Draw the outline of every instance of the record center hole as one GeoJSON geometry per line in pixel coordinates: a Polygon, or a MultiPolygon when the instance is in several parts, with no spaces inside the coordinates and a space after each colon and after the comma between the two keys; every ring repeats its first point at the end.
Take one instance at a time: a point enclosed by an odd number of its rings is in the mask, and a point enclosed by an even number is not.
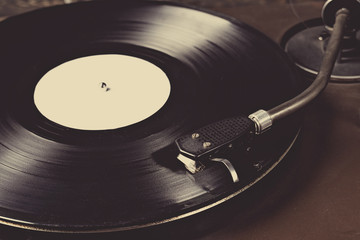
{"type": "Polygon", "coordinates": [[[99,84],[102,89],[104,89],[105,92],[108,92],[110,89],[105,82],[102,82],[99,84]]]}

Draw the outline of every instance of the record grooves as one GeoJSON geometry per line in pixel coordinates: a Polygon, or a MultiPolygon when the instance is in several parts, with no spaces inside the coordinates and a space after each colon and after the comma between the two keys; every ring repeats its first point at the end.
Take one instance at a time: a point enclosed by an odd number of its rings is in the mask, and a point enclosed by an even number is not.
{"type": "Polygon", "coordinates": [[[206,124],[228,117],[248,114],[256,109],[273,107],[297,94],[302,87],[294,72],[293,66],[279,48],[262,34],[242,23],[229,18],[171,3],[149,2],[105,2],[87,2],[49,8],[10,18],[0,24],[0,64],[1,68],[0,119],[0,216],[1,223],[45,231],[88,232],[125,230],[158,224],[197,213],[218,204],[239,193],[265,175],[284,157],[298,135],[299,121],[296,115],[283,121],[280,128],[274,127],[272,132],[260,137],[254,144],[255,152],[245,155],[235,149],[227,155],[230,159],[240,159],[234,163],[243,179],[238,183],[233,183],[226,169],[221,165],[213,164],[198,174],[190,175],[176,159],[177,151],[173,141],[181,135],[206,124]],[[34,104],[33,96],[35,87],[40,78],[53,67],[70,60],[98,54],[119,54],[133,56],[149,61],[162,69],[169,79],[171,87],[170,97],[162,108],[151,117],[127,127],[112,130],[90,131],[68,128],[51,121],[41,115],[34,104]],[[262,169],[255,169],[250,163],[262,163],[262,169]]]}

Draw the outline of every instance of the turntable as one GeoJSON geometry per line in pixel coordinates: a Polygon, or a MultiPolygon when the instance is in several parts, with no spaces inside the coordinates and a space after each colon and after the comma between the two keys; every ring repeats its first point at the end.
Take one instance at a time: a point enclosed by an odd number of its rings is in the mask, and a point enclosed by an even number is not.
{"type": "Polygon", "coordinates": [[[0,207],[1,237],[9,239],[113,239],[149,236],[158,238],[251,239],[263,238],[322,239],[356,238],[360,215],[357,207],[359,180],[358,174],[359,106],[357,18],[360,4],[356,1],[333,1],[326,2],[284,3],[260,5],[213,2],[200,8],[173,2],[143,1],[88,1],[43,8],[5,19],[0,25],[0,55],[2,78],[1,106],[0,207]],[[269,23],[269,15],[281,12],[292,15],[294,22],[288,21],[289,16],[281,16],[269,23]],[[237,19],[247,22],[281,43],[277,45],[262,33],[237,19]],[[325,25],[309,18],[321,14],[325,25]],[[279,27],[274,22],[286,19],[286,25],[279,27]],[[315,15],[302,13],[311,8],[315,15]]]}

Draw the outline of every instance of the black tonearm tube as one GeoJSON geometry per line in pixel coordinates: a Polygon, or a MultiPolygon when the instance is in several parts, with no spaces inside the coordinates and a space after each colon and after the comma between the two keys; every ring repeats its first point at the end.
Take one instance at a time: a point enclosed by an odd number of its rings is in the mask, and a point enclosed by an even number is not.
{"type": "Polygon", "coordinates": [[[260,134],[268,129],[273,124],[279,120],[296,112],[306,106],[318,96],[326,87],[336,60],[340,50],[340,44],[343,37],[346,24],[350,12],[345,7],[336,12],[336,18],[332,34],[322,60],[318,74],[313,83],[305,90],[300,94],[292,99],[277,106],[267,111],[260,110],[248,116],[256,123],[256,133],[260,134]]]}
{"type": "MultiPolygon", "coordinates": [[[[175,141],[180,152],[178,158],[192,174],[201,170],[204,166],[200,160],[204,159],[209,160],[215,159],[219,161],[216,155],[224,149],[236,142],[238,144],[246,141],[255,135],[259,135],[268,130],[280,120],[296,112],[306,106],[318,96],[326,87],[339,52],[341,43],[350,14],[349,10],[345,8],[340,8],[336,13],[335,21],[332,33],[321,64],[318,75],[311,85],[300,94],[292,99],[277,106],[267,111],[261,109],[246,117],[246,116],[227,119],[208,125],[192,132],[192,133],[182,136],[175,141]]],[[[230,172],[234,182],[238,181],[235,170],[229,161],[225,159],[223,162],[230,172]]]]}

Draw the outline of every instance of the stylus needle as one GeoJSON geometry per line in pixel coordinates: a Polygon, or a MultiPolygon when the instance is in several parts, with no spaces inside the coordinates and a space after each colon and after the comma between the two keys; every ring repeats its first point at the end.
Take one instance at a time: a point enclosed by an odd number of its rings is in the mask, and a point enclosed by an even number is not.
{"type": "Polygon", "coordinates": [[[202,161],[206,161],[210,160],[220,162],[224,164],[230,172],[234,181],[238,181],[236,172],[230,161],[217,157],[220,153],[235,144],[238,145],[243,145],[249,141],[252,137],[254,135],[255,125],[253,121],[247,117],[237,117],[233,118],[225,119],[205,126],[189,134],[182,136],[175,141],[180,152],[178,158],[192,174],[202,170],[204,167],[202,161]]]}

